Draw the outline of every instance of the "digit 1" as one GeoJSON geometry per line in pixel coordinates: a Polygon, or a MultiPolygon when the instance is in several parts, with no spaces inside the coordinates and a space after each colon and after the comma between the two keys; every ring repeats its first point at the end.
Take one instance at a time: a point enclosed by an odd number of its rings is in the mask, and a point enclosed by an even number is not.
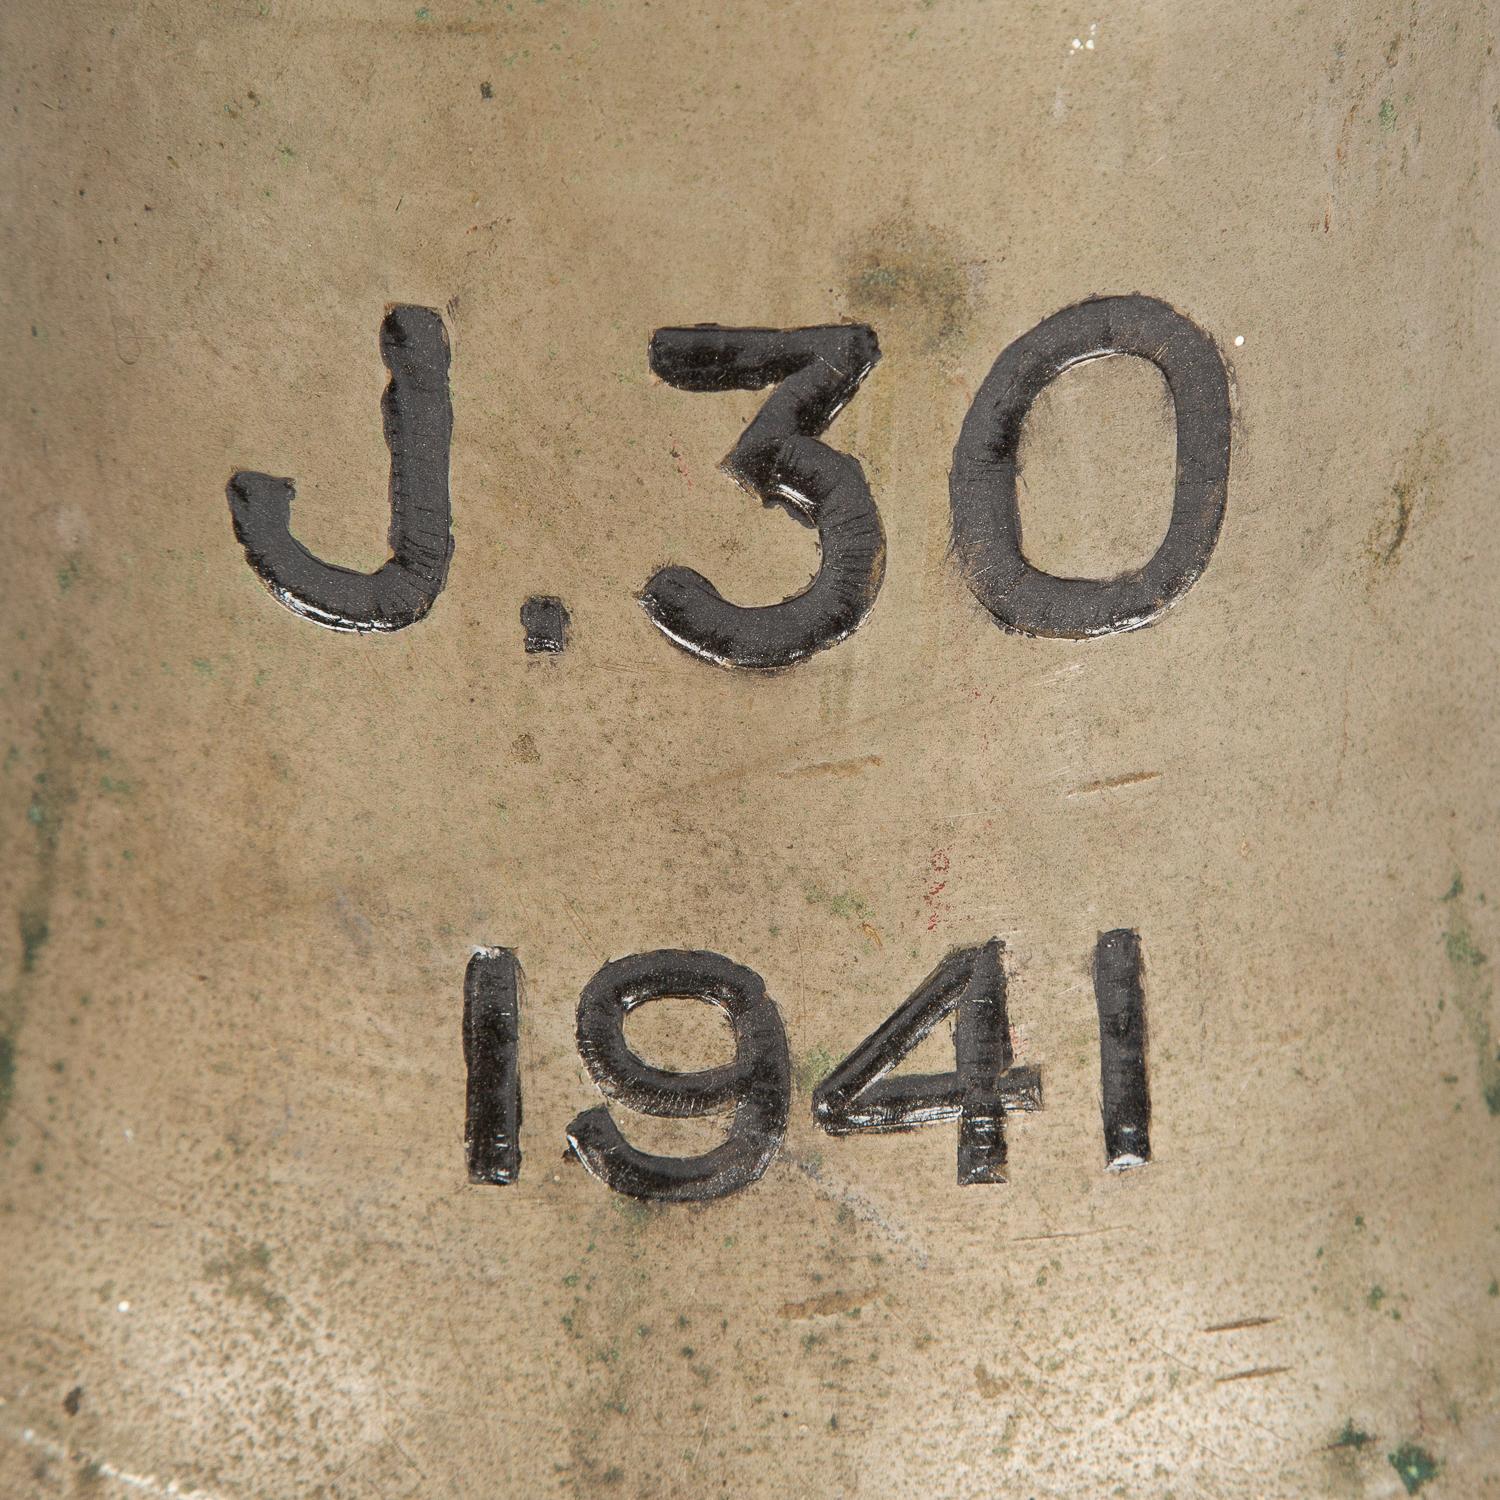
{"type": "Polygon", "coordinates": [[[1108,1168],[1117,1172],[1150,1161],[1149,1127],[1150,1105],[1145,1065],[1146,1034],[1140,935],[1127,928],[1099,934],[1093,959],[1093,978],[1099,1021],[1103,1127],[1108,1168]]]}
{"type": "Polygon", "coordinates": [[[465,1143],[469,1181],[503,1186],[517,1181],[520,1173],[521,1094],[518,1067],[519,1008],[522,973],[512,949],[488,948],[475,952],[467,967],[464,991],[463,1043],[467,1074],[465,1143]]]}

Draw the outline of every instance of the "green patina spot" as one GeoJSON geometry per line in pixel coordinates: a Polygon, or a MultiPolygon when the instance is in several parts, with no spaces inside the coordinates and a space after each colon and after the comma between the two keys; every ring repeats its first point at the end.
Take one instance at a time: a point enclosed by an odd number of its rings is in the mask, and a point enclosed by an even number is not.
{"type": "Polygon", "coordinates": [[[1490,1115],[1500,1116],[1500,1048],[1496,1048],[1490,1016],[1493,987],[1488,977],[1488,957],[1475,940],[1463,900],[1464,885],[1460,874],[1456,874],[1449,891],[1442,899],[1449,907],[1443,942],[1454,986],[1453,994],[1442,998],[1452,1000],[1463,1019],[1477,1058],[1480,1091],[1490,1115]]]}
{"type": "Polygon", "coordinates": [[[1352,1419],[1347,1419],[1343,1428],[1331,1446],[1337,1448],[1361,1450],[1373,1440],[1372,1436],[1355,1425],[1352,1419]]]}
{"type": "Polygon", "coordinates": [[[621,1196],[613,1205],[615,1211],[622,1215],[631,1226],[638,1228],[643,1227],[651,1222],[657,1216],[660,1206],[644,1200],[621,1196]]]}
{"type": "Polygon", "coordinates": [[[1388,132],[1394,130],[1396,122],[1396,111],[1393,101],[1387,97],[1379,107],[1378,116],[1381,128],[1388,132]]]}
{"type": "Polygon", "coordinates": [[[13,1094],[15,1070],[15,1049],[12,1037],[6,1034],[0,1034],[0,1124],[3,1124],[13,1094]]]}
{"type": "Polygon", "coordinates": [[[1388,1455],[1388,1461],[1395,1470],[1408,1494],[1416,1494],[1429,1481],[1435,1477],[1438,1471],[1438,1464],[1429,1453],[1418,1445],[1409,1442],[1403,1444],[1394,1452],[1388,1455]]]}
{"type": "Polygon", "coordinates": [[[1377,1310],[1388,1295],[1381,1285],[1373,1285],[1366,1297],[1366,1302],[1371,1309],[1377,1310]]]}
{"type": "Polygon", "coordinates": [[[1487,963],[1487,955],[1479,949],[1465,925],[1455,929],[1451,929],[1445,936],[1445,944],[1448,960],[1455,965],[1465,965],[1477,968],[1487,963]]]}
{"type": "Polygon", "coordinates": [[[804,891],[804,898],[811,905],[824,906],[834,916],[867,919],[873,915],[872,909],[862,898],[853,893],[833,894],[815,885],[808,885],[804,891]]]}
{"type": "Polygon", "coordinates": [[[249,1301],[278,1320],[283,1315],[288,1305],[286,1299],[270,1286],[268,1276],[271,1260],[270,1248],[262,1242],[248,1248],[205,1263],[205,1276],[223,1283],[225,1294],[236,1300],[249,1301]]]}
{"type": "MultiPolygon", "coordinates": [[[[76,772],[89,744],[80,728],[87,694],[77,659],[65,647],[60,655],[51,655],[43,662],[37,686],[38,706],[36,758],[42,767],[33,777],[33,792],[25,814],[35,836],[36,867],[32,879],[15,906],[21,949],[19,981],[0,997],[0,1118],[4,1117],[12,1097],[15,1062],[15,1039],[25,1014],[34,970],[52,933],[51,916],[57,881],[57,858],[66,810],[76,797],[76,772]]],[[[21,759],[18,753],[7,757],[7,769],[21,759]]],[[[14,680],[22,681],[18,670],[14,680]]]]}
{"type": "Polygon", "coordinates": [[[1403,455],[1398,474],[1391,486],[1388,505],[1380,517],[1370,537],[1369,549],[1378,567],[1398,564],[1402,550],[1422,512],[1430,503],[1434,487],[1448,460],[1447,444],[1428,429],[1419,434],[1403,455]]]}
{"type": "Polygon", "coordinates": [[[829,1076],[836,1064],[832,1056],[825,1048],[815,1047],[806,1052],[794,1066],[794,1078],[798,1088],[804,1092],[810,1092],[829,1076]]]}
{"type": "Polygon", "coordinates": [[[18,914],[19,929],[23,952],[22,967],[24,973],[32,973],[41,950],[49,940],[50,930],[46,912],[34,909],[24,909],[18,914]]]}

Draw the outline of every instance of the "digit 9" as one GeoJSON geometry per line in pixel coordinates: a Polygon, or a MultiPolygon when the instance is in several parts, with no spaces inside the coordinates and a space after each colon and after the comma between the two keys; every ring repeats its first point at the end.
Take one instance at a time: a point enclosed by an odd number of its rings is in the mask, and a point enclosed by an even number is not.
{"type": "Polygon", "coordinates": [[[726,1196],[759,1179],[778,1150],[785,1133],[791,1090],[789,1049],[779,1013],[758,974],[716,953],[694,950],[660,950],[611,961],[584,986],[577,1012],[577,1047],[590,1074],[605,1096],[640,1112],[663,1118],[695,1117],[734,1110],[727,1139],[709,1151],[689,1158],[654,1155],[630,1146],[606,1107],[598,1106],[577,1115],[566,1131],[570,1147],[580,1162],[611,1189],[639,1198],[673,1202],[703,1201],[726,1196]],[[678,1072],[649,1065],[625,1042],[624,1023],[632,1009],[667,996],[699,999],[724,1011],[734,1032],[735,1054],[731,1062],[692,1072],[678,1072]]]}

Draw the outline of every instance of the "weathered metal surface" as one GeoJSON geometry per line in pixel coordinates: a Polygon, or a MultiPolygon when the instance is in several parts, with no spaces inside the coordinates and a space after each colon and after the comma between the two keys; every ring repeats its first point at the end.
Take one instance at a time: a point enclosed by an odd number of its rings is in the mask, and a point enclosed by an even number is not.
{"type": "Polygon", "coordinates": [[[4,507],[0,772],[0,1495],[593,1496],[1475,1497],[1500,1494],[1500,1114],[1496,627],[1496,60],[1485,6],[1145,5],[1098,12],[957,0],[750,4],[11,1],[0,13],[4,507]],[[836,495],[862,529],[831,604],[670,640],[641,599],[665,565],[745,607],[795,596],[820,568],[816,521],[836,495]],[[788,344],[677,332],[678,354],[764,366],[652,375],[652,335],[706,324],[772,331],[867,325],[847,363],[798,385],[788,344]],[[1188,342],[1155,348],[1092,306],[1084,344],[1052,347],[1047,319],[1090,298],[1139,296],[1188,342]],[[247,551],[245,474],[295,476],[292,537],[247,551]],[[1045,581],[1128,575],[1116,597],[1045,581]],[[710,1001],[641,999],[663,976],[710,1001]]]}

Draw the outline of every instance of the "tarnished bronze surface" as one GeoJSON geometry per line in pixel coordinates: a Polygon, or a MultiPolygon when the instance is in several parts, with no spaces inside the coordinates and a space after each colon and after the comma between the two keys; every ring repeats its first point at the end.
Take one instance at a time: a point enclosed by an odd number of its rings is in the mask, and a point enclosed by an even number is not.
{"type": "Polygon", "coordinates": [[[1487,5],[1061,4],[375,0],[11,0],[0,9],[1,476],[8,543],[0,563],[0,1497],[795,1496],[1168,1500],[1500,1495],[1500,856],[1497,852],[1497,66],[1487,5]],[[1189,344],[1071,367],[1036,391],[1024,359],[1077,359],[1038,327],[1075,303],[1139,295],[1165,305],[1160,324],[1076,315],[1093,351],[1181,318],[1189,344]],[[691,570],[733,605],[775,606],[818,571],[821,516],[841,593],[789,617],[652,614],[640,595],[691,570]],[[744,331],[866,325],[827,379],[791,371],[813,342],[694,334],[652,335],[707,323],[744,331]],[[1013,580],[1132,574],[1149,580],[1071,614],[1013,580]],[[1018,442],[967,418],[997,359],[1038,329],[986,391],[1030,405],[1018,442]],[[708,998],[642,1003],[618,1043],[612,1009],[666,973],[708,998]],[[976,550],[1013,474],[1024,549],[976,550]],[[288,477],[298,553],[256,540],[288,477]],[[697,1176],[620,1158],[626,1148],[682,1158],[741,1143],[697,1176]],[[685,1203],[623,1197],[621,1185],[687,1183],[685,1203]],[[1176,489],[1197,519],[1161,556],[1176,489]],[[927,1038],[874,1082],[869,1069],[930,1022],[927,1038]],[[654,1120],[637,1103],[737,1113],[654,1120]],[[901,1024],[835,1072],[915,994],[901,1024]]]}

